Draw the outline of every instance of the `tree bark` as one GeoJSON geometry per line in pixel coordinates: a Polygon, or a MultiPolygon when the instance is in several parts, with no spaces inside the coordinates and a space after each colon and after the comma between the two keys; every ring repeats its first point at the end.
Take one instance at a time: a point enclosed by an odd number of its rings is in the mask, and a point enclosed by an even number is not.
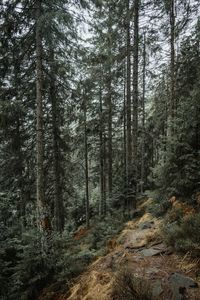
{"type": "Polygon", "coordinates": [[[109,197],[111,200],[112,194],[112,157],[112,105],[111,82],[111,66],[109,66],[109,80],[108,87],[109,91],[108,92],[108,189],[109,197]]]}
{"type": "Polygon", "coordinates": [[[52,107],[52,122],[53,144],[53,175],[54,197],[54,222],[55,230],[59,232],[62,232],[64,228],[64,212],[63,197],[61,181],[60,172],[61,169],[59,161],[60,161],[60,152],[58,139],[59,131],[59,120],[58,122],[59,115],[58,106],[56,96],[56,90],[55,83],[56,81],[54,67],[55,58],[54,57],[54,53],[52,45],[50,47],[50,63],[51,61],[50,70],[50,99],[52,107]]]}
{"type": "Polygon", "coordinates": [[[128,166],[127,159],[127,110],[126,87],[127,89],[126,82],[126,67],[124,64],[124,92],[123,113],[123,157],[124,175],[124,198],[125,196],[123,208],[125,214],[125,211],[127,207],[127,200],[128,196],[127,191],[127,180],[128,176],[127,171],[127,164],[128,166]]]}
{"type": "Polygon", "coordinates": [[[145,172],[145,102],[146,84],[146,36],[144,32],[143,49],[143,81],[142,100],[142,138],[141,157],[141,192],[143,195],[144,190],[145,172]]]}
{"type": "Polygon", "coordinates": [[[170,136],[173,135],[174,127],[175,106],[175,6],[175,0],[171,0],[170,11],[170,49],[171,53],[170,72],[170,116],[170,125],[169,123],[170,129],[170,136]]]}
{"type": "Polygon", "coordinates": [[[138,67],[139,45],[139,1],[141,0],[135,0],[134,5],[134,44],[133,46],[134,50],[133,69],[133,178],[132,182],[133,190],[133,206],[135,209],[136,205],[137,185],[137,177],[138,159],[137,155],[138,149],[138,67]]]}
{"type": "Polygon", "coordinates": [[[84,93],[83,98],[84,96],[83,102],[84,100],[84,134],[85,152],[85,191],[86,201],[85,206],[86,204],[86,224],[87,228],[89,228],[90,222],[89,205],[89,182],[88,165],[88,145],[87,128],[87,109],[86,96],[84,93]]]}
{"type": "Polygon", "coordinates": [[[111,199],[112,195],[112,190],[113,180],[112,175],[113,177],[112,166],[113,162],[112,157],[112,110],[112,62],[112,42],[111,38],[112,32],[112,14],[111,7],[109,4],[109,8],[108,33],[109,31],[108,40],[108,191],[109,199],[111,199]]]}
{"type": "Polygon", "coordinates": [[[107,163],[107,139],[105,130],[104,129],[103,136],[103,155],[104,153],[103,160],[104,167],[103,172],[103,186],[104,190],[103,188],[104,202],[104,213],[106,216],[107,210],[107,177],[108,173],[107,168],[108,168],[107,163]]]}
{"type": "Polygon", "coordinates": [[[104,130],[103,121],[103,114],[102,95],[102,78],[100,78],[100,82],[99,99],[99,120],[100,130],[99,134],[100,142],[100,215],[104,216],[106,212],[106,202],[104,188],[105,188],[104,185],[105,180],[104,177],[104,142],[103,134],[104,130]]]}
{"type": "Polygon", "coordinates": [[[36,16],[36,119],[37,123],[36,124],[36,147],[37,169],[37,203],[38,221],[38,225],[41,232],[45,232],[50,231],[51,227],[48,207],[45,198],[44,175],[44,141],[43,118],[43,82],[42,59],[42,42],[41,25],[40,21],[41,17],[41,1],[37,1],[36,16]]]}
{"type": "Polygon", "coordinates": [[[127,134],[127,160],[126,158],[127,164],[127,202],[128,208],[129,210],[131,205],[132,199],[132,178],[133,174],[132,167],[133,169],[132,162],[132,124],[131,112],[132,114],[131,105],[131,65],[130,44],[130,40],[131,42],[130,33],[130,1],[128,0],[126,2],[127,7],[127,11],[126,38],[127,58],[126,67],[126,110],[127,118],[126,116],[127,134]]]}

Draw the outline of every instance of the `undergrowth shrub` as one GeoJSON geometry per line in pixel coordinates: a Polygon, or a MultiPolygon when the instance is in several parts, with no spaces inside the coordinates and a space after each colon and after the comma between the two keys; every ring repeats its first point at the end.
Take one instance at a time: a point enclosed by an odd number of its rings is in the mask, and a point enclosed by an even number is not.
{"type": "Polygon", "coordinates": [[[89,233],[85,239],[84,240],[85,243],[89,245],[90,249],[90,250],[94,250],[97,252],[102,251],[103,248],[106,247],[106,242],[121,231],[123,227],[123,222],[114,217],[106,217],[104,221],[99,221],[93,226],[92,227],[89,233]]]}
{"type": "Polygon", "coordinates": [[[200,254],[200,213],[184,218],[183,217],[181,210],[177,210],[176,213],[176,217],[175,214],[173,219],[170,219],[170,216],[172,216],[172,213],[166,217],[165,223],[162,230],[163,234],[164,237],[167,243],[172,246],[176,249],[176,251],[185,253],[190,251],[193,256],[199,256],[200,254]]]}
{"type": "Polygon", "coordinates": [[[164,215],[170,207],[170,205],[169,198],[161,193],[157,190],[158,191],[154,191],[154,194],[153,192],[151,198],[152,196],[153,200],[152,203],[148,205],[147,211],[152,214],[152,215],[156,217],[160,217],[164,215]]]}
{"type": "Polygon", "coordinates": [[[2,249],[1,253],[3,261],[7,263],[3,267],[3,279],[6,284],[1,292],[2,299],[9,300],[19,299],[24,300],[29,299],[29,300],[37,298],[38,293],[43,286],[49,282],[53,275],[53,271],[54,267],[53,264],[54,258],[50,257],[44,257],[41,251],[41,237],[37,230],[30,230],[20,236],[6,239],[5,243],[1,243],[2,249]]]}
{"type": "Polygon", "coordinates": [[[112,299],[115,300],[153,300],[151,288],[148,282],[143,278],[139,278],[134,276],[130,269],[122,269],[116,274],[112,290],[112,299]]]}

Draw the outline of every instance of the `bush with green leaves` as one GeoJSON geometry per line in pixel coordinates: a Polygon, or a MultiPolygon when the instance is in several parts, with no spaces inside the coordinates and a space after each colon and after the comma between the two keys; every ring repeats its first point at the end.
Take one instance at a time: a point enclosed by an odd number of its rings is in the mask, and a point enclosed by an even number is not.
{"type": "Polygon", "coordinates": [[[175,218],[169,222],[169,215],[166,220],[165,224],[163,227],[163,234],[165,239],[168,244],[174,247],[177,251],[185,253],[187,252],[191,252],[191,254],[195,256],[199,256],[200,254],[200,234],[199,236],[200,228],[200,213],[190,216],[186,217],[188,218],[183,218],[183,213],[179,210],[177,211],[176,220],[175,219],[175,218]]]}
{"type": "Polygon", "coordinates": [[[22,235],[18,230],[18,234],[13,230],[5,230],[6,234],[1,242],[0,261],[1,272],[0,281],[1,288],[0,293],[0,298],[4,300],[15,300],[13,299],[28,300],[35,299],[44,287],[50,284],[54,281],[56,282],[67,281],[80,274],[85,268],[90,258],[88,253],[84,254],[79,252],[72,254],[70,249],[67,249],[67,245],[72,243],[68,233],[64,233],[62,236],[57,233],[51,233],[49,240],[49,244],[50,246],[48,255],[45,255],[41,250],[41,235],[37,228],[31,230],[27,230],[22,235]]]}
{"type": "Polygon", "coordinates": [[[86,243],[90,244],[90,249],[93,250],[97,250],[95,251],[102,250],[106,246],[106,242],[114,236],[118,234],[123,227],[123,222],[115,215],[111,216],[113,217],[109,216],[105,217],[104,221],[96,220],[96,224],[92,227],[88,235],[85,240],[86,243]]]}

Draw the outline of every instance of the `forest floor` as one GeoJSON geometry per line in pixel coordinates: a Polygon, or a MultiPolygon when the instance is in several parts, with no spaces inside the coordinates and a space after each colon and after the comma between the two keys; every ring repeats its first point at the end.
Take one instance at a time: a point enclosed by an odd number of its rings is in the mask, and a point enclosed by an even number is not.
{"type": "Polygon", "coordinates": [[[175,300],[187,299],[196,300],[200,299],[200,281],[197,277],[197,271],[199,268],[199,259],[193,259],[188,255],[179,255],[166,245],[162,237],[160,230],[163,221],[162,219],[153,217],[150,213],[145,212],[145,208],[151,200],[148,200],[140,206],[140,210],[144,210],[144,214],[140,217],[126,223],[124,228],[120,234],[107,243],[108,251],[107,255],[100,257],[90,264],[86,272],[85,272],[76,279],[67,293],[58,292],[53,299],[58,300],[105,300],[122,299],[113,297],[113,287],[115,286],[116,276],[122,269],[126,269],[130,273],[136,278],[140,278],[141,282],[147,281],[151,289],[153,295],[152,299],[175,300]]]}

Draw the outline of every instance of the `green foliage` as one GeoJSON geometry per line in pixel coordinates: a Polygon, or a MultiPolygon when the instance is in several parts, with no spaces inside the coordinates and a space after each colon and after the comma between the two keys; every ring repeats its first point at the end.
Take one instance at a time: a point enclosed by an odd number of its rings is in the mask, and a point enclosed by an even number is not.
{"type": "Polygon", "coordinates": [[[165,224],[163,228],[163,234],[165,238],[167,243],[175,248],[177,251],[185,253],[189,251],[192,255],[197,256],[199,256],[200,252],[200,237],[198,233],[199,231],[200,233],[200,213],[191,216],[186,218],[183,218],[183,212],[180,210],[176,210],[174,215],[174,213],[170,213],[167,218],[165,222],[165,224]]]}
{"type": "Polygon", "coordinates": [[[152,197],[152,202],[148,205],[147,210],[150,213],[154,216],[156,217],[160,217],[166,214],[166,213],[171,206],[171,205],[168,198],[162,193],[161,194],[159,190],[155,190],[154,192],[149,192],[149,196],[152,197]]]}
{"type": "Polygon", "coordinates": [[[191,196],[194,191],[198,191],[200,187],[200,161],[199,142],[200,138],[199,133],[199,116],[200,106],[199,102],[200,90],[199,84],[200,72],[199,66],[200,58],[198,52],[198,47],[197,42],[199,34],[197,30],[194,34],[195,38],[190,39],[186,38],[181,47],[177,68],[176,105],[176,113],[172,124],[168,124],[162,120],[167,120],[167,116],[163,106],[163,101],[158,98],[159,97],[167,99],[167,92],[164,88],[167,82],[161,82],[154,99],[155,103],[153,115],[155,119],[154,124],[154,130],[155,146],[159,149],[157,157],[152,170],[152,178],[155,185],[164,195],[178,195],[191,196]],[[173,131],[170,135],[167,131],[168,127],[173,125],[173,131]]]}
{"type": "Polygon", "coordinates": [[[1,286],[1,297],[4,299],[18,299],[20,296],[20,299],[34,299],[38,294],[40,290],[49,280],[53,273],[53,260],[45,259],[44,258],[41,252],[40,238],[35,230],[31,232],[27,232],[22,238],[16,237],[7,236],[5,243],[1,242],[1,254],[0,258],[1,272],[0,282],[1,286]]]}
{"type": "Polygon", "coordinates": [[[114,236],[117,235],[122,228],[123,224],[122,220],[120,220],[117,215],[114,216],[109,216],[104,219],[106,220],[101,221],[97,219],[97,224],[92,228],[90,233],[88,236],[87,241],[89,242],[90,240],[91,244],[90,249],[100,250],[106,246],[106,242],[114,236]]]}

